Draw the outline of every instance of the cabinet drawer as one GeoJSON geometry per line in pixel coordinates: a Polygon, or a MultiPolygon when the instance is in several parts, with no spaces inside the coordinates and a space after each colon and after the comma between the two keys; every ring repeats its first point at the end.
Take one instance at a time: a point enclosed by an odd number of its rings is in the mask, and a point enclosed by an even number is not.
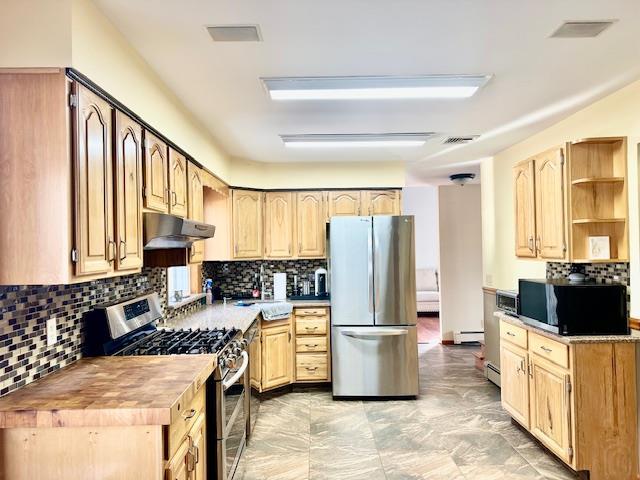
{"type": "Polygon", "coordinates": [[[187,434],[199,418],[205,414],[205,388],[200,388],[191,402],[187,405],[181,406],[179,411],[169,427],[168,436],[168,447],[167,458],[171,458],[180,445],[187,434]]]}
{"type": "Polygon", "coordinates": [[[510,342],[522,348],[527,349],[527,330],[513,325],[504,321],[501,321],[500,326],[500,334],[501,338],[510,342]]]}
{"type": "Polygon", "coordinates": [[[306,336],[296,337],[296,352],[327,352],[327,336],[306,336]]]}
{"type": "Polygon", "coordinates": [[[316,354],[302,353],[296,355],[296,380],[314,380],[321,381],[327,379],[327,354],[316,354]]]}
{"type": "Polygon", "coordinates": [[[305,317],[301,318],[296,318],[296,325],[295,330],[297,335],[315,335],[326,334],[327,330],[327,319],[322,317],[305,317]]]}
{"type": "Polygon", "coordinates": [[[569,368],[569,346],[531,332],[530,337],[530,350],[536,354],[564,368],[569,368]]]}
{"type": "Polygon", "coordinates": [[[294,312],[296,316],[327,316],[327,308],[321,308],[317,307],[315,308],[295,308],[294,312]]]}

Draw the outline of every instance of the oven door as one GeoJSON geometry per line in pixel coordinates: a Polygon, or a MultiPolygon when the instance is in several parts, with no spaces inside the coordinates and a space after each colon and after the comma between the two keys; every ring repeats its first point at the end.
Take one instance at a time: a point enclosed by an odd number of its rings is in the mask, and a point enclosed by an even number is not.
{"type": "Polygon", "coordinates": [[[247,393],[248,378],[249,372],[248,367],[249,363],[248,354],[243,352],[238,365],[235,369],[228,371],[222,380],[217,383],[217,396],[219,396],[218,408],[215,409],[218,419],[216,427],[217,445],[218,480],[232,480],[239,460],[244,448],[246,440],[246,418],[247,412],[245,401],[247,393]]]}

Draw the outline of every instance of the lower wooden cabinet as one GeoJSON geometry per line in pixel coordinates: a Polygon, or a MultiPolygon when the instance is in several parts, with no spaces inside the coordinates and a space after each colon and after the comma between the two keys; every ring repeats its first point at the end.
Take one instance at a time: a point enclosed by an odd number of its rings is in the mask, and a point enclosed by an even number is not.
{"type": "Polygon", "coordinates": [[[266,390],[289,384],[291,383],[292,375],[292,364],[291,353],[292,337],[290,321],[288,320],[286,324],[262,329],[261,335],[262,349],[262,378],[261,380],[262,390],[266,390]]]}
{"type": "Polygon", "coordinates": [[[538,333],[532,327],[514,325],[512,320],[504,321],[504,314],[497,314],[501,319],[501,394],[503,408],[516,420],[561,460],[576,471],[588,471],[592,480],[637,480],[638,454],[636,372],[636,343],[610,341],[605,336],[601,342],[581,343],[567,338],[538,333]]]}

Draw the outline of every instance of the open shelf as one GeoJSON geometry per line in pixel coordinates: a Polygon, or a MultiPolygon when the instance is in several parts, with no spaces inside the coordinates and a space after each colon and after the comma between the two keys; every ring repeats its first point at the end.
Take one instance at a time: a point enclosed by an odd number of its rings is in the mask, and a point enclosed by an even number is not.
{"type": "Polygon", "coordinates": [[[623,177],[583,177],[585,178],[580,178],[572,180],[572,185],[587,185],[597,183],[623,183],[626,179],[623,177]]]}
{"type": "Polygon", "coordinates": [[[579,224],[600,223],[609,223],[626,222],[626,218],[586,218],[584,219],[575,219],[571,222],[574,224],[579,224]]]}

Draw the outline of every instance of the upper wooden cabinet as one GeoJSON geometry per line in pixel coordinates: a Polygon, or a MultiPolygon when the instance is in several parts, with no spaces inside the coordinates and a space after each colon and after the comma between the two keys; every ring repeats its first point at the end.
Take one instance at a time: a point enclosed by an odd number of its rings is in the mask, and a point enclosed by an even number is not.
{"type": "Polygon", "coordinates": [[[396,190],[383,190],[379,191],[363,190],[361,193],[361,215],[400,215],[400,192],[396,190]]]}
{"type": "Polygon", "coordinates": [[[113,271],[116,254],[116,245],[114,239],[113,208],[113,161],[111,148],[112,142],[112,110],[108,103],[78,84],[74,84],[74,93],[77,99],[77,107],[73,112],[74,137],[75,219],[75,247],[76,275],[107,273],[113,271]]]}
{"type": "Polygon", "coordinates": [[[338,216],[354,216],[361,215],[361,191],[330,191],[328,194],[328,213],[329,217],[338,216]]]}
{"type": "MultiPolygon", "coordinates": [[[[202,170],[193,163],[188,161],[187,168],[187,178],[188,202],[187,200],[188,210],[188,219],[204,222],[203,175],[202,170]]],[[[199,263],[203,261],[204,257],[204,241],[196,241],[191,248],[189,259],[190,263],[199,263]]]]}
{"type": "Polygon", "coordinates": [[[142,268],[143,260],[142,199],[142,127],[120,111],[114,111],[115,136],[114,169],[115,199],[115,237],[117,244],[116,268],[120,270],[137,269],[142,268]]]}
{"type": "Polygon", "coordinates": [[[150,132],[146,131],[144,133],[145,152],[144,159],[144,208],[162,213],[169,213],[169,175],[168,152],[167,145],[150,132]]]}
{"type": "Polygon", "coordinates": [[[291,192],[268,192],[264,194],[264,228],[265,256],[268,258],[291,258],[293,254],[294,228],[294,194],[291,192]]]}
{"type": "Polygon", "coordinates": [[[263,229],[262,220],[263,192],[244,190],[232,190],[232,234],[233,254],[234,258],[262,258],[263,254],[263,229]]]}
{"type": "Polygon", "coordinates": [[[168,174],[169,184],[169,213],[182,217],[186,217],[188,213],[187,202],[187,162],[186,157],[173,149],[169,147],[169,170],[168,174]]]}
{"type": "Polygon", "coordinates": [[[326,230],[325,193],[318,191],[296,192],[296,226],[297,256],[301,258],[307,258],[324,257],[326,253],[325,247],[326,239],[326,230]]]}
{"type": "Polygon", "coordinates": [[[516,255],[520,257],[536,257],[535,238],[535,182],[534,178],[535,174],[535,161],[532,159],[514,166],[514,193],[515,215],[515,241],[516,255]]]}
{"type": "Polygon", "coordinates": [[[581,140],[547,150],[515,166],[514,171],[516,237],[516,255],[520,257],[536,257],[541,259],[568,260],[574,262],[597,262],[628,261],[627,152],[626,137],[608,137],[581,140]],[[591,237],[605,237],[609,245],[609,255],[600,255],[590,250],[591,237]]]}

